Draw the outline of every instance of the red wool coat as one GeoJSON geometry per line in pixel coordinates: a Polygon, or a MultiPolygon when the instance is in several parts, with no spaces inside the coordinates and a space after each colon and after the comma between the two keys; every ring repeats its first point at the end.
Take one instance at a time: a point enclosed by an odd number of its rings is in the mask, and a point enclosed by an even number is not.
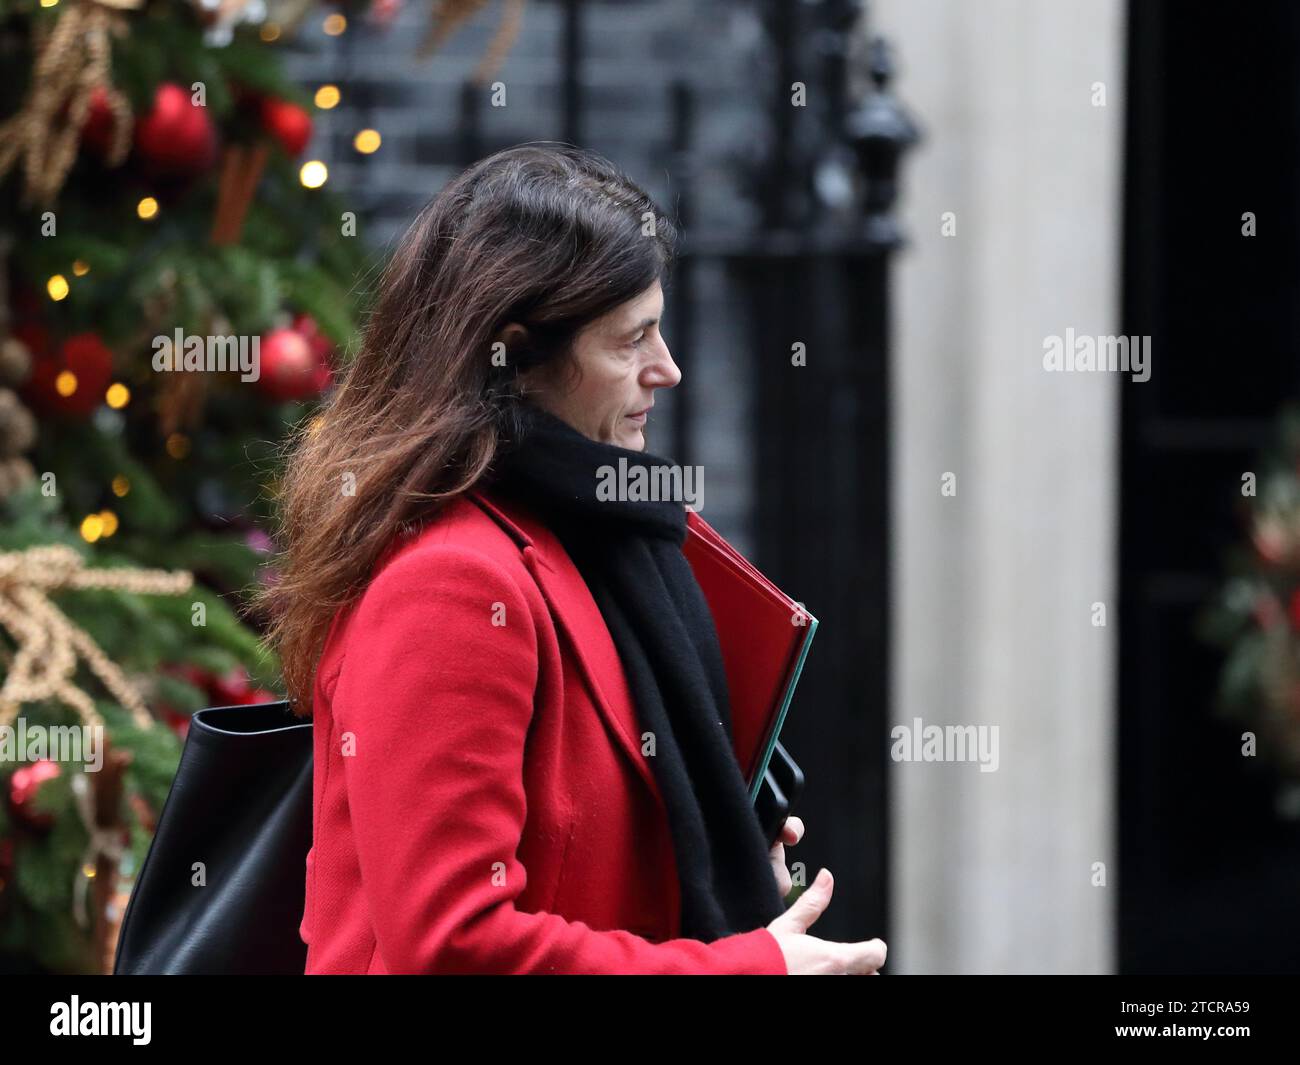
{"type": "Polygon", "coordinates": [[[308,947],[305,973],[523,973],[786,974],[782,951],[766,927],[708,943],[680,937],[680,893],[665,807],[641,745],[634,704],[613,640],[581,576],[555,536],[522,508],[473,492],[451,503],[426,527],[395,542],[380,560],[361,599],[333,619],[314,686],[313,845],[307,859],[305,907],[299,933],[308,947]]]}

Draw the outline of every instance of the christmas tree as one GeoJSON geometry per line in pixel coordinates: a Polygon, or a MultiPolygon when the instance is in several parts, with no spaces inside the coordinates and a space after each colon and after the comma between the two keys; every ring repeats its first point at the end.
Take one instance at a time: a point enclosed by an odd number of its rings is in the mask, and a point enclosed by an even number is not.
{"type": "Polygon", "coordinates": [[[248,589],[274,576],[266,566],[278,444],[313,410],[346,355],[359,314],[355,292],[368,267],[352,216],[327,192],[325,165],[307,157],[314,101],[282,76],[276,50],[306,5],[267,8],[260,0],[0,0],[0,724],[9,728],[0,741],[0,958],[7,967],[102,972],[131,871],[143,858],[176,767],[189,714],[200,707],[280,699],[278,666],[259,644],[259,619],[246,608],[248,589]],[[101,725],[108,742],[100,772],[58,760],[29,739],[42,728],[101,725]]]}
{"type": "Polygon", "coordinates": [[[1203,637],[1225,648],[1218,703],[1221,713],[1242,725],[1243,754],[1257,758],[1275,774],[1277,812],[1284,818],[1300,818],[1300,408],[1285,408],[1279,421],[1276,444],[1255,468],[1241,473],[1240,502],[1247,540],[1229,553],[1229,578],[1199,620],[1203,637]]]}

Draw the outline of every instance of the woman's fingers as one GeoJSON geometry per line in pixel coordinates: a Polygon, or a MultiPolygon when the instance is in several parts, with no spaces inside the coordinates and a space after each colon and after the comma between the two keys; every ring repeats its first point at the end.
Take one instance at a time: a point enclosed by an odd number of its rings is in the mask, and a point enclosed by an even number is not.
{"type": "Polygon", "coordinates": [[[866,941],[848,944],[844,944],[844,971],[848,974],[873,975],[884,965],[887,955],[887,946],[881,939],[876,938],[866,941]]]}
{"type": "Polygon", "coordinates": [[[783,897],[791,891],[793,886],[792,879],[786,864],[785,845],[793,845],[799,842],[804,833],[804,824],[800,818],[792,816],[787,818],[783,823],[778,841],[771,846],[769,854],[778,888],[783,897]]]}
{"type": "Polygon", "coordinates": [[[770,859],[778,890],[782,897],[790,893],[793,886],[791,875],[787,867],[783,844],[777,843],[770,849],[770,859]]]}
{"type": "Polygon", "coordinates": [[[830,903],[834,886],[833,876],[828,869],[822,868],[814,879],[787,910],[773,921],[783,929],[788,928],[793,932],[806,933],[830,903]]]}

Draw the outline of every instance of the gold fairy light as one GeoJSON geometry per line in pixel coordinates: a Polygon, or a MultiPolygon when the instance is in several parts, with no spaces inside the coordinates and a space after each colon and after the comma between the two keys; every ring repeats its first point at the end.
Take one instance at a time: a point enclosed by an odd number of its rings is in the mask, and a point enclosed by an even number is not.
{"type": "Polygon", "coordinates": [[[309,188],[318,188],[324,185],[328,178],[328,171],[326,166],[322,161],[312,160],[303,164],[300,170],[300,181],[303,186],[309,188]]]}

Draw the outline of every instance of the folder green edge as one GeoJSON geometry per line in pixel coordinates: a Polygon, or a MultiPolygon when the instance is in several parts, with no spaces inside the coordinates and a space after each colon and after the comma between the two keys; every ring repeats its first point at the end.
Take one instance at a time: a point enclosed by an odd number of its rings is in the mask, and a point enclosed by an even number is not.
{"type": "Polygon", "coordinates": [[[809,620],[808,630],[798,650],[788,684],[785,689],[779,709],[769,736],[766,741],[763,753],[750,784],[749,792],[751,804],[756,801],[766,772],[781,731],[818,625],[818,619],[808,614],[809,620]]]}

